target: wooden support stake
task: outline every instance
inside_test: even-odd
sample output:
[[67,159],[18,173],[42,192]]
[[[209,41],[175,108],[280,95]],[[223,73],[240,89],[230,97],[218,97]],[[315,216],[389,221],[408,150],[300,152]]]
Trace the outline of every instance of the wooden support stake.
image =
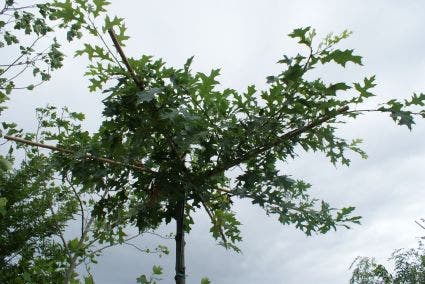
[[113,29],[109,29],[108,32],[115,47],[128,71],[132,79],[136,84],[140,90],[144,90],[144,85],[142,81],[138,78],[134,70],[131,66],[120,44],[117,39]]
[[177,203],[175,220],[176,218],[176,234],[175,238],[176,242],[176,253],[175,274],[175,284],[186,284],[185,263],[185,252],[184,223],[184,215],[185,199],[184,194]]

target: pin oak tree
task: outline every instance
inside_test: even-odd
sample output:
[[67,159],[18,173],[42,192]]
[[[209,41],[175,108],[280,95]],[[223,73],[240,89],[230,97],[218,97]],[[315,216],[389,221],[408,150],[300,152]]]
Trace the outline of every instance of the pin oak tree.
[[[318,40],[314,29],[308,27],[296,29],[288,35],[300,44],[302,52],[293,56],[285,55],[278,62],[282,71],[267,77],[267,88],[261,90],[251,84],[242,92],[222,87],[218,82],[219,70],[213,70],[209,73],[193,72],[191,68],[192,57],[180,68],[170,67],[162,60],[145,55],[139,58],[128,57],[123,49],[128,38],[123,18],[106,16],[92,20],[96,14],[105,11],[108,4],[106,0],[82,1],[53,1],[62,19],[61,27],[76,27],[94,37],[76,52],[77,56],[86,55],[90,61],[86,75],[90,83],[90,91],[103,93],[103,120],[99,129],[93,135],[83,131],[72,131],[47,139],[70,151],[65,156],[61,151],[53,154],[57,170],[71,173],[78,183],[87,186],[107,188],[108,192],[94,204],[93,213],[99,221],[109,224],[135,225],[142,231],[156,229],[163,223],[176,222],[176,283],[185,283],[184,236],[194,224],[191,215],[197,210],[205,210],[211,220],[211,233],[224,247],[238,251],[237,244],[242,239],[239,229],[240,224],[232,207],[234,198],[249,199],[256,206],[262,207],[267,215],[276,215],[283,225],[291,224],[308,235],[350,226],[359,223],[360,217],[353,215],[354,207],[335,208],[309,194],[310,184],[285,173],[277,164],[296,158],[298,151],[323,152],[333,164],[350,165],[349,152],[367,157],[360,147],[361,139],[350,141],[336,134],[341,123],[349,123],[366,112],[378,112],[389,115],[397,124],[412,129],[415,115],[424,117],[425,94],[416,94],[404,101],[393,99],[374,108],[364,107],[369,98],[374,97],[375,76],[367,77],[358,83],[338,82],[326,83],[322,78],[313,76],[311,70],[332,62],[344,68],[351,64],[362,65],[362,58],[351,49],[339,49],[337,45],[351,34],[347,31]],[[105,157],[119,164],[103,163],[91,157]]]

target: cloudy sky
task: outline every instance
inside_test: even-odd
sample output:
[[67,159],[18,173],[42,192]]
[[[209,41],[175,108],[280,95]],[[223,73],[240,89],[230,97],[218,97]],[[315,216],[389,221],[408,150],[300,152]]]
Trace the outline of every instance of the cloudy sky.
[[[236,202],[234,208],[243,225],[242,254],[236,254],[216,245],[209,233],[209,220],[203,212],[195,216],[195,225],[187,240],[186,260],[188,283],[199,283],[203,276],[209,277],[213,283],[348,283],[350,276],[349,266],[356,256],[373,256],[384,262],[395,248],[416,246],[417,237],[425,233],[413,222],[425,216],[425,122],[419,120],[413,132],[397,126],[387,117],[379,115],[368,115],[341,128],[342,134],[350,138],[364,138],[364,148],[369,156],[368,161],[355,157],[350,168],[333,166],[321,155],[300,153],[299,158],[284,165],[286,171],[313,184],[312,196],[325,199],[335,206],[353,205],[363,218],[362,225],[346,230],[308,237],[290,226],[282,226],[275,218],[266,216],[263,211],[247,202]],[[425,1],[393,1],[389,0],[359,1],[344,1],[224,0],[206,1],[186,0],[176,1],[168,0],[146,1],[112,0],[111,13],[125,17],[131,39],[125,49],[130,56],[148,54],[163,58],[171,65],[181,66],[189,56],[195,55],[193,70],[202,71],[220,67],[222,71],[221,80],[224,86],[240,90],[252,83],[264,88],[266,76],[277,73],[280,67],[274,63],[285,54],[292,55],[301,49],[286,36],[294,28],[309,26],[315,27],[320,35],[349,29],[355,33],[341,45],[345,48],[353,48],[364,57],[364,68],[349,66],[345,70],[331,68],[318,75],[327,80],[341,79],[353,82],[367,76],[377,74],[376,104],[393,97],[404,98],[415,92],[425,91],[425,38],[422,31],[425,26]],[[88,129],[95,130],[101,120],[101,95],[88,93],[86,80],[82,77],[85,62],[69,56],[63,69],[54,75],[54,80],[38,89],[32,94],[22,93],[13,97],[6,115],[28,129],[34,127],[33,119],[34,107],[49,103],[59,106],[67,105],[73,110],[86,112]],[[173,254],[162,259],[141,254],[129,246],[108,250],[93,271],[98,283],[134,283],[137,276],[150,270],[153,263],[164,266],[164,283],[172,283],[174,264]],[[167,244],[173,250],[173,243],[147,236],[138,241],[139,246],[152,246],[158,243]],[[173,232],[174,226],[161,228],[162,232]]]

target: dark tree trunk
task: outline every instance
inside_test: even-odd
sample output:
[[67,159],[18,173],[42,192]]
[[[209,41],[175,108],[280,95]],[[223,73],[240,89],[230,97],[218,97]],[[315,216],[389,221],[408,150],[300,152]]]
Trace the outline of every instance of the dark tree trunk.
[[176,260],[175,273],[176,271],[175,280],[176,284],[186,284],[185,277],[185,270],[184,249],[185,245],[184,234],[184,214],[185,200],[184,195],[178,202],[176,210],[176,238],[175,236],[176,244]]

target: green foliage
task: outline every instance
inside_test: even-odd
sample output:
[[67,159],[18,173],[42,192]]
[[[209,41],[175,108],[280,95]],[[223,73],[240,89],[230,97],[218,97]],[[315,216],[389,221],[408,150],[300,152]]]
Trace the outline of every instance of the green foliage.
[[[49,4],[37,4],[24,7],[20,7],[16,1],[6,1],[4,6],[0,13],[0,32],[2,35],[0,38],[0,47],[19,55],[14,58],[4,58],[5,62],[1,62],[0,77],[0,104],[4,102],[9,94],[15,89],[25,89],[32,90],[37,85],[50,79],[50,72],[62,66],[63,54],[59,51],[60,46],[56,39],[48,39],[48,36],[53,33],[52,24],[49,20],[49,15],[53,12]],[[26,73],[32,74],[36,82],[27,84],[24,86],[16,86],[20,79]],[[43,47],[43,43],[48,45],[48,48]],[[1,110],[5,109],[2,105]]]
[[[57,282],[61,277],[63,271],[60,264],[65,262],[65,254],[63,250],[53,239],[57,232],[63,228],[64,224],[70,217],[68,213],[69,207],[63,209],[59,215],[52,215],[50,210],[59,198],[61,188],[52,183],[51,177],[53,173],[48,158],[42,155],[36,155],[30,152],[27,160],[23,161],[19,170],[0,171],[0,198],[8,201],[2,205],[2,213],[0,217],[0,264],[0,283],[20,283],[24,280],[28,282]],[[12,162],[10,154],[8,160]]]
[[[72,175],[69,170],[62,168],[59,172],[54,152],[46,154],[36,148],[18,144],[17,148],[11,147],[8,154],[4,159],[11,165],[16,151],[25,150],[25,159],[14,169],[0,170],[0,240],[0,283],[7,283],[64,283],[93,283],[93,279],[88,269],[89,276],[78,275],[75,268],[84,263],[87,270],[104,249],[117,245],[130,245],[142,252],[163,255],[169,253],[167,247],[160,245],[154,249],[142,249],[129,242],[139,235],[129,236],[124,227],[127,223],[126,216],[121,215],[118,224],[106,224],[92,214],[96,203],[102,203],[107,194],[112,194],[112,187],[105,188],[105,182],[113,182],[100,176],[93,177],[92,183],[82,183],[79,177],[85,175],[86,169],[76,167]],[[71,112],[66,109],[58,110],[53,106],[37,109],[37,119],[39,126],[35,134],[25,134],[25,138],[40,141],[54,141],[62,145],[63,140],[75,145],[75,141],[87,142],[88,134],[82,131],[80,121],[84,119],[84,114]],[[65,238],[64,232],[69,224],[80,222],[81,232],[68,239]],[[16,128],[16,124],[3,123],[4,130],[7,134],[24,135]],[[159,274],[159,268],[155,266],[155,273]]]
[[388,284],[392,283],[392,277],[385,267],[383,265],[377,264],[375,259],[371,258],[364,258],[358,257],[352,265],[356,265],[356,268],[354,269],[352,278],[350,279],[350,283],[372,284],[381,283]]
[[362,257],[357,257],[350,268],[354,267],[353,273],[349,283],[356,284],[370,284],[383,283],[387,284],[406,283],[425,283],[425,250],[423,244],[420,242],[418,249],[399,250],[395,250],[392,254],[389,260],[394,264],[394,271],[390,272],[384,265],[377,263],[374,258]]
[[[60,28],[66,35],[68,42],[83,37],[83,29],[91,33],[95,32],[90,29],[96,18],[102,18],[106,7],[110,3],[102,0],[86,1],[54,0],[46,2],[42,1],[39,3],[21,7],[17,1],[5,1],[4,7],[0,11],[0,48],[18,55],[14,58],[4,58],[5,62],[0,62],[0,112],[5,109],[4,103],[13,90],[31,90],[49,80],[53,71],[62,67],[65,54],[61,52],[61,42],[52,36]],[[34,80],[28,79],[27,74],[33,76]],[[121,34],[122,41],[126,38]],[[126,29],[121,29],[123,33]]]
[[[406,100],[403,102],[393,99],[387,102],[385,106],[380,107],[379,110],[385,112],[389,112],[392,119],[399,125],[405,125],[411,130],[413,124],[415,123],[412,114],[414,114],[413,112],[407,109],[408,107],[415,106],[423,107],[425,100],[425,94],[414,94],[410,100]],[[423,110],[416,114],[425,117],[425,111]]]

